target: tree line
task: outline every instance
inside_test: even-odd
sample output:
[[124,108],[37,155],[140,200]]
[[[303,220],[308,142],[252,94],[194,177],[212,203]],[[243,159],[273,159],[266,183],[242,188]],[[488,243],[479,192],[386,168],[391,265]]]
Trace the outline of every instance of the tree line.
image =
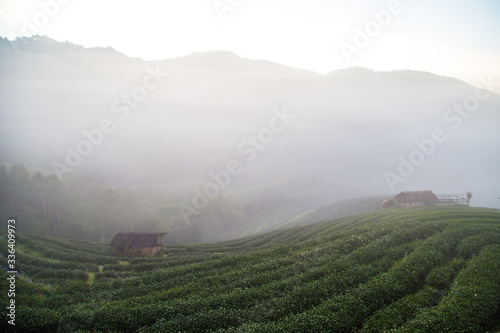
[[22,164],[8,167],[0,163],[0,216],[4,225],[9,217],[15,217],[19,222],[17,226],[19,231],[33,234],[76,239],[105,242],[115,233],[118,226],[119,199],[115,190],[103,184],[93,183],[75,176],[61,180],[54,174],[47,175],[39,171],[32,173]]
[[168,244],[190,244],[202,242],[204,237],[217,237],[227,231],[228,225],[231,229],[238,220],[237,209],[227,204],[223,198],[211,208],[188,224],[184,220],[178,208],[183,202],[184,197],[188,198],[180,188],[166,189],[159,187],[120,187],[107,184],[102,180],[74,173],[67,175],[62,179],[53,174],[48,174],[38,171],[31,171],[23,164],[8,167],[0,162],[0,222],[1,230],[6,230],[7,219],[14,217],[18,222],[17,231],[31,234],[104,243],[109,243],[117,232],[128,231],[142,231],[167,232],[168,236],[164,240]]

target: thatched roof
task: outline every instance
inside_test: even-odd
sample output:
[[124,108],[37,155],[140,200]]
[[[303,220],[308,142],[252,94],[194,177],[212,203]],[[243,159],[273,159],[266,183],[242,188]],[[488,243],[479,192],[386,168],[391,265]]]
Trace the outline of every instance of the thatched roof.
[[440,201],[437,197],[433,192],[429,190],[424,190],[426,191],[406,191],[402,192],[394,197],[394,198],[397,202],[404,203],[434,203]]
[[161,237],[167,233],[157,233],[135,232],[123,232],[115,235],[109,246],[115,247],[140,248],[150,248],[155,247],[161,245]]

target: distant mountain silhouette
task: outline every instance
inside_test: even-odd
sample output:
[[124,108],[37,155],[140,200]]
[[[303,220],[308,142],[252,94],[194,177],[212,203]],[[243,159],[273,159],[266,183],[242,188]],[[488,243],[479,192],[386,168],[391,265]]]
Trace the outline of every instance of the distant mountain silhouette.
[[14,50],[17,52],[21,51],[26,52],[43,53],[82,52],[89,52],[113,55],[123,55],[110,47],[104,48],[88,48],[68,42],[60,42],[45,36],[36,35],[29,37],[19,37],[12,41],[10,41],[6,38],[0,37],[0,52],[5,53],[13,53],[8,50]]
[[[70,150],[76,151],[78,143],[88,140],[84,133],[99,127],[100,120],[109,119],[115,127],[76,167],[69,167],[73,172],[118,185],[163,185],[183,183],[204,184],[211,181],[210,174],[224,170],[228,161],[237,160],[243,171],[231,179],[231,187],[261,186],[279,179],[301,179],[312,176],[335,181],[337,185],[325,191],[312,184],[308,190],[317,201],[298,204],[297,212],[355,196],[387,193],[390,189],[384,176],[387,171],[397,175],[402,158],[407,160],[413,152],[420,149],[415,142],[427,142],[435,129],[442,129],[447,139],[425,152],[422,163],[395,185],[395,191],[425,188],[439,192],[472,191],[476,205],[495,206],[500,186],[500,166],[499,97],[492,93],[465,117],[453,111],[454,104],[463,104],[477,89],[456,79],[415,71],[378,72],[360,68],[333,71],[326,75],[285,66],[268,61],[244,59],[230,52],[220,51],[197,53],[173,59],[150,61],[127,57],[111,48],[87,48],[67,42],[60,43],[42,35],[11,40],[0,38],[0,132],[0,162],[19,163],[53,172],[54,162],[65,165]],[[150,71],[163,73],[157,87],[127,107],[122,96],[140,93],[140,88]],[[285,108],[296,117],[279,132],[264,133],[277,111]],[[254,149],[248,140],[260,135],[268,143]],[[256,155],[248,162],[251,148]]]

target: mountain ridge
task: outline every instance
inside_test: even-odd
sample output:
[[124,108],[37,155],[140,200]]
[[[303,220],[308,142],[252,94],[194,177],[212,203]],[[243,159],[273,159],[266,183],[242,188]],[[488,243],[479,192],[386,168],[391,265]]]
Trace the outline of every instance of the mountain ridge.
[[266,67],[270,67],[277,66],[285,69],[303,73],[304,75],[309,74],[311,77],[342,78],[361,72],[375,74],[383,74],[395,76],[413,75],[417,74],[427,78],[431,81],[430,77],[456,80],[465,83],[460,79],[438,75],[430,72],[411,70],[407,69],[403,70],[378,71],[362,67],[355,67],[333,70],[325,74],[318,73],[313,71],[280,64],[276,62],[263,59],[252,59],[241,57],[233,52],[226,50],[217,50],[201,52],[195,52],[181,56],[170,58],[163,58],[152,60],[146,60],[139,57],[131,57],[114,49],[110,46],[104,47],[87,47],[67,41],[61,42],[43,35],[35,35],[30,37],[18,37],[14,40],[10,41],[8,38],[0,36],[0,48],[11,49],[15,53],[20,51],[41,53],[46,52],[52,53],[71,52],[80,52],[123,57],[131,59],[139,60],[146,63],[167,63],[173,61],[181,61],[192,65],[201,62],[203,66],[219,69],[223,68],[220,63],[222,58],[229,62],[234,61],[242,63],[247,62],[266,65]]

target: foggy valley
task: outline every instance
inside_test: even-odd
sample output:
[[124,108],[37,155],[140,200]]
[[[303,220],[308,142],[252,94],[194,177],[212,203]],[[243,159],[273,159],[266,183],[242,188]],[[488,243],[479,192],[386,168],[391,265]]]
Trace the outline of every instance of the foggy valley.
[[138,1],[0,0],[0,281],[0,332],[55,332],[326,333],[404,332],[409,333],[461,332],[487,333],[500,331],[500,5],[499,1],[389,0],[350,1],[240,0]]
[[[85,193],[62,210],[61,217],[68,226],[76,223],[69,216],[84,214],[81,223],[110,225],[106,240],[119,228],[159,229],[173,232],[172,243],[184,239],[193,242],[220,240],[252,234],[261,224],[346,199],[380,195],[390,197],[404,190],[430,190],[447,193],[473,192],[472,206],[499,208],[500,168],[499,96],[492,92],[499,83],[492,78],[484,77],[483,91],[461,81],[424,72],[406,71],[379,72],[360,68],[333,71],[326,75],[261,60],[249,60],[227,51],[204,52],[160,61],[148,61],[128,57],[110,48],[86,48],[66,42],[62,43],[42,36],[0,40],[1,162],[8,166],[23,164],[33,172],[40,171],[46,175],[57,174],[61,182],[72,180],[115,192],[119,213],[101,215],[89,203],[98,201],[97,194]],[[86,239],[104,239],[93,230],[86,231]],[[125,214],[130,207],[122,204],[128,200],[137,202],[134,209]],[[197,233],[188,237],[175,237],[176,232]],[[13,213],[3,205],[2,217]]]

